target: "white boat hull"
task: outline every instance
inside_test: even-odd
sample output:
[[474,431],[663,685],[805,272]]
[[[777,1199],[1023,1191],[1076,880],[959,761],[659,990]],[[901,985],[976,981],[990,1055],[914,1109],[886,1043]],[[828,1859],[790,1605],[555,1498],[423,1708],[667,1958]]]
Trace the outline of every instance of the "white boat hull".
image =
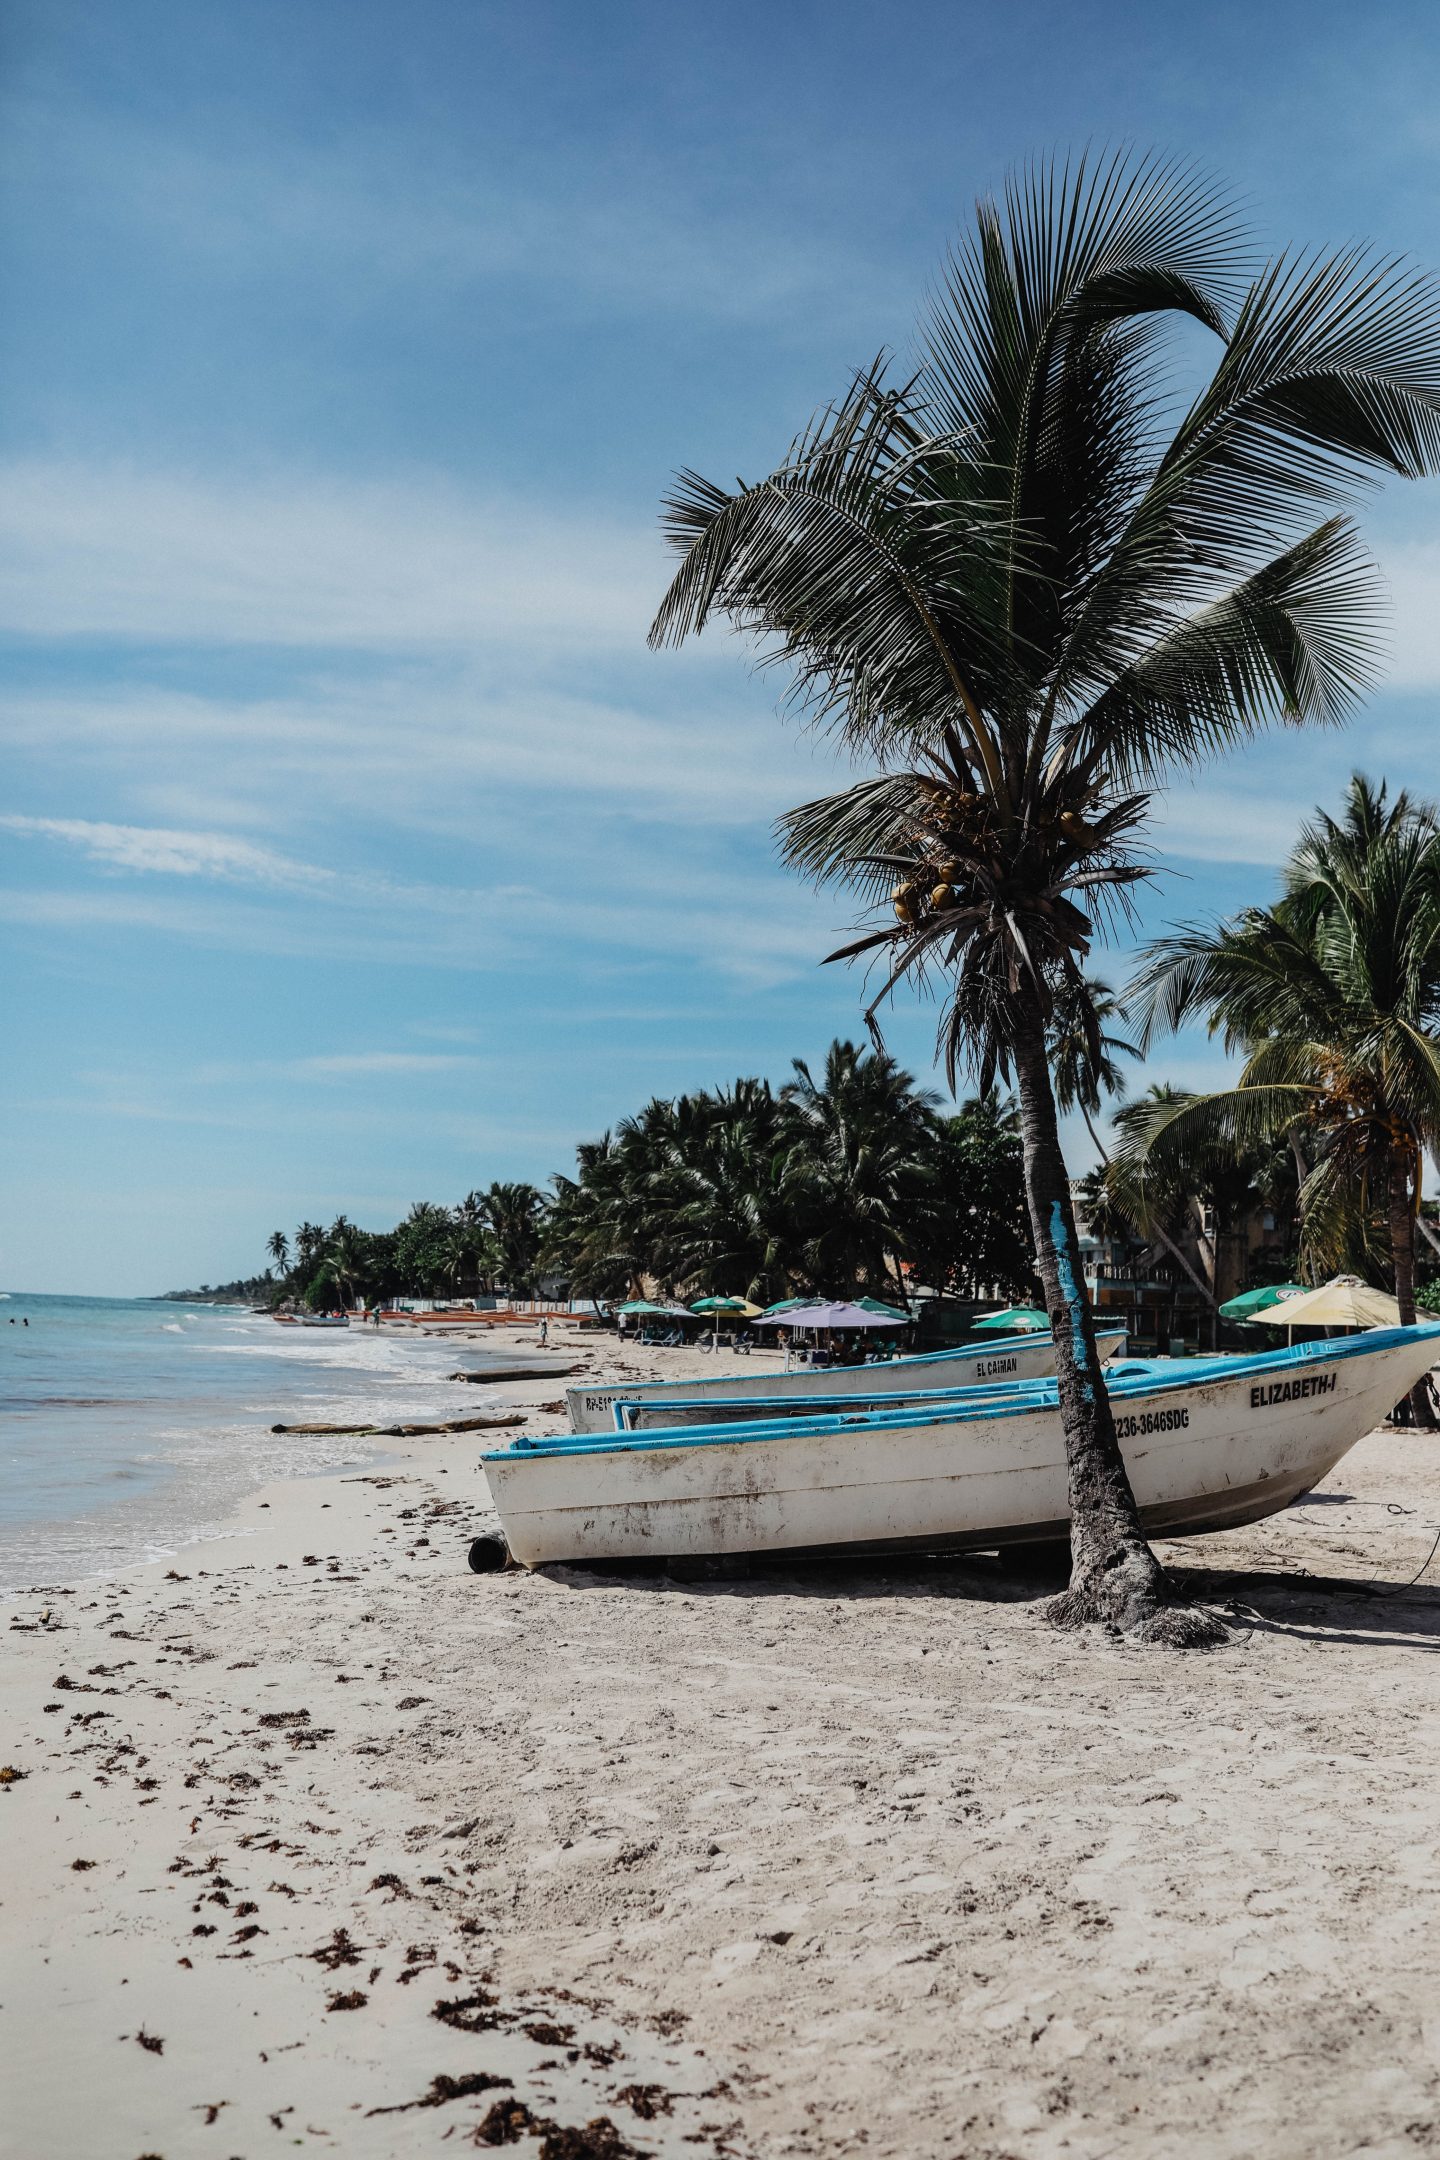
[[[614,1430],[614,1405],[619,1401],[653,1404],[668,1401],[743,1400],[792,1395],[822,1402],[826,1397],[855,1394],[858,1386],[877,1396],[1041,1377],[1054,1372],[1054,1342],[1048,1333],[1003,1338],[991,1344],[971,1343],[956,1349],[902,1358],[867,1367],[805,1368],[784,1374],[770,1367],[753,1374],[720,1376],[688,1381],[580,1384],[565,1391],[571,1429],[580,1434]],[[1105,1336],[1109,1355],[1124,1349],[1124,1331]]]
[[[825,1416],[649,1435],[525,1442],[484,1456],[485,1472],[511,1553],[522,1564],[806,1551],[974,1548],[1063,1539],[1069,1526],[1065,1450],[1053,1385],[1015,1388],[1008,1408],[988,1392],[971,1407],[910,1409],[852,1419]],[[1111,1390],[1122,1449],[1147,1531],[1173,1537],[1230,1527],[1273,1513],[1313,1486],[1420,1378],[1440,1350],[1440,1329],[1398,1330],[1254,1358],[1206,1363],[1200,1377],[1154,1375],[1165,1361],[1122,1369]]]

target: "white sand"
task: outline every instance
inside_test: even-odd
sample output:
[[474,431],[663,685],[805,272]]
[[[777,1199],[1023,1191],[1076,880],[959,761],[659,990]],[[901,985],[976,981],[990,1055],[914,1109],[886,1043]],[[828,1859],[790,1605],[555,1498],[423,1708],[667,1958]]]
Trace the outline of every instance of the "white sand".
[[[236,1519],[237,1536],[108,1583],[19,1599],[9,1612],[0,1759],[26,1774],[0,1792],[0,2152],[25,2160],[247,2159],[292,2150],[405,2156],[464,2147],[498,2096],[562,2126],[606,2117],[629,2147],[658,2154],[917,2156],[1398,2156],[1440,2150],[1440,1722],[1433,1705],[1440,1590],[1398,1587],[1422,1565],[1440,1519],[1440,1441],[1373,1434],[1306,1505],[1252,1530],[1168,1548],[1239,1621],[1230,1648],[1192,1658],[1055,1635],[1036,1616],[1033,1591],[981,1561],[797,1568],[719,1584],[467,1573],[464,1549],[487,1508],[475,1437],[393,1443],[384,1468],[271,1488]],[[514,2081],[407,2112],[375,2115],[474,2072]],[[460,1412],[554,1396],[535,1383],[466,1390]],[[522,2138],[515,2151],[558,2160],[608,2149],[603,2131],[588,2145]],[[631,1370],[714,1370],[694,1353],[629,1354]],[[436,2022],[433,2005],[480,1995],[478,2033]],[[341,1928],[359,1961],[329,1971],[308,1956]]]

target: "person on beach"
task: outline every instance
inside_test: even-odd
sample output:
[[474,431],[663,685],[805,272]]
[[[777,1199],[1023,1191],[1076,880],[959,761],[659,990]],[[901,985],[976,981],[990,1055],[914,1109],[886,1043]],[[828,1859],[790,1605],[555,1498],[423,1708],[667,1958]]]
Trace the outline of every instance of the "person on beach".
[[539,1329],[539,1343],[541,1347],[548,1347],[548,1317],[542,1316]]

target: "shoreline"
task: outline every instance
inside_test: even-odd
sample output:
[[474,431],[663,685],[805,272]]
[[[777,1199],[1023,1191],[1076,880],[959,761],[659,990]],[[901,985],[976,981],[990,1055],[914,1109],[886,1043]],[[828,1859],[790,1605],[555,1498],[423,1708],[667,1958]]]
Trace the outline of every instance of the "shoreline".
[[[638,1582],[568,1569],[471,1577],[464,1552],[485,1505],[479,1434],[385,1441],[382,1459],[264,1487],[233,1512],[227,1537],[9,1604],[0,1763],[23,1774],[0,1788],[0,2028],[12,2064],[7,2126],[16,2154],[237,2157],[295,2148],[379,2157],[464,2145],[498,2103],[577,2134],[554,2152],[923,2159],[1311,2153],[1440,2151],[1436,1791],[1440,1760],[1428,1652],[1440,1645],[1440,1591],[1413,1575],[1440,1525],[1440,1440],[1389,1431],[1368,1436],[1306,1504],[1247,1530],[1165,1547],[1165,1557],[1237,1623],[1224,1651],[1192,1658],[1051,1633],[1035,1589],[984,1560],[786,1567],[738,1583]],[[632,1375],[716,1369],[707,1355],[627,1350]],[[500,1383],[497,1398],[554,1401],[545,1382]]]
[[[357,1400],[374,1405],[378,1427],[479,1413],[491,1400],[533,1404],[536,1390],[486,1375],[477,1386],[451,1385],[451,1364],[554,1366],[596,1354],[593,1338],[538,1352],[524,1329],[506,1331],[503,1341],[485,1328],[438,1333],[396,1327],[377,1331],[355,1329],[362,1353],[352,1360],[332,1354],[336,1336],[321,1335],[318,1355],[290,1362],[291,1345],[254,1330],[225,1364],[224,1385],[206,1398],[203,1367],[192,1369],[194,1391],[177,1401],[144,1402],[133,1442],[62,1505],[42,1514],[0,1512],[0,1607],[43,1586],[112,1578],[134,1566],[168,1563],[197,1545],[226,1542],[237,1511],[266,1485],[292,1477],[338,1474],[387,1445],[384,1436],[344,1430]],[[31,1416],[10,1479],[20,1476],[28,1463],[44,1469]],[[84,1405],[120,1427],[131,1405],[123,1398]],[[62,1424],[42,1439],[60,1450],[85,1443]],[[378,1340],[387,1363],[383,1373],[365,1363]],[[239,1390],[253,1368],[256,1378],[243,1401]],[[59,1418],[77,1406],[56,1396]],[[265,1364],[266,1351],[278,1353],[286,1365]],[[220,1306],[227,1319],[254,1317]],[[208,1353],[232,1347],[207,1341]]]

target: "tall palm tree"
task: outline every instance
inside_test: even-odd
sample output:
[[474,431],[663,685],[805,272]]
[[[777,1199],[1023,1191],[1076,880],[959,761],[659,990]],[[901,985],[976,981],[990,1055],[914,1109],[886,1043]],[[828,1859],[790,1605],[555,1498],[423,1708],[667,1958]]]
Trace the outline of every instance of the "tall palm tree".
[[287,1272],[289,1259],[289,1244],[286,1234],[278,1229],[268,1238],[266,1250],[271,1260],[282,1276]]
[[342,1305],[348,1309],[353,1303],[356,1286],[364,1267],[364,1234],[343,1214],[338,1216],[327,1234],[321,1257],[324,1267],[335,1283]]
[[[1319,1139],[1319,1154],[1301,1189],[1302,1247],[1334,1260],[1352,1235],[1354,1214],[1380,1213],[1386,1225],[1396,1298],[1403,1324],[1415,1321],[1415,1231],[1426,1150],[1440,1145],[1440,818],[1432,807],[1356,775],[1339,820],[1317,811],[1285,865],[1282,899],[1272,908],[1247,908],[1232,922],[1158,941],[1133,987],[1145,1038],[1199,1016],[1246,1060],[1236,1088],[1187,1100],[1148,1131],[1148,1153],[1159,1160],[1202,1137],[1226,1147],[1263,1145],[1299,1125]],[[1431,1422],[1429,1390],[1421,1386],[1412,1397],[1417,1416]]]
[[326,1240],[326,1232],[321,1225],[306,1221],[301,1223],[297,1229],[294,1242],[297,1271],[302,1271],[307,1275],[312,1272],[317,1263]]
[[[1030,169],[979,208],[973,232],[952,255],[910,381],[891,384],[877,365],[803,432],[771,476],[733,490],[684,473],[666,504],[669,536],[683,558],[651,631],[655,644],[676,643],[718,615],[770,641],[769,656],[791,672],[794,701],[877,771],[781,821],[787,860],[813,879],[847,884],[890,918],[831,957],[884,956],[879,1002],[903,979],[943,986],[940,1038],[948,1069],[1015,1076],[1023,1119],[1028,1205],[1052,1322],[1069,1467],[1073,1580],[1051,1617],[1115,1622],[1148,1639],[1215,1640],[1217,1624],[1184,1610],[1146,1543],[1117,1442],[1085,1295],[1045,1045],[1056,989],[1080,976],[1096,924],[1147,871],[1135,851],[1157,778],[1247,739],[1270,723],[1336,722],[1372,677],[1378,594],[1352,525],[1333,508],[1367,471],[1420,474],[1440,464],[1440,294],[1424,277],[1356,250],[1250,268],[1236,216],[1202,181],[1163,162],[1122,157]],[[1170,314],[1218,339],[1218,364],[1182,413],[1169,401],[1159,331]]]

